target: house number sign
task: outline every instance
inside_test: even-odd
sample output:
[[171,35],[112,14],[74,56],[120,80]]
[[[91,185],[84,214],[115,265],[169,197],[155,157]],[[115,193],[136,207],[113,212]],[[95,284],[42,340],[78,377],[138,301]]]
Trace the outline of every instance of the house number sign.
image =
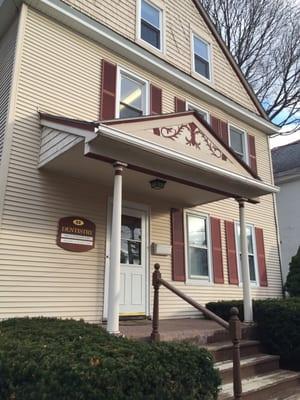
[[95,244],[95,224],[89,220],[78,216],[72,217],[65,217],[60,219],[58,223],[57,244],[60,247],[66,250],[76,252],[84,252],[93,249]]

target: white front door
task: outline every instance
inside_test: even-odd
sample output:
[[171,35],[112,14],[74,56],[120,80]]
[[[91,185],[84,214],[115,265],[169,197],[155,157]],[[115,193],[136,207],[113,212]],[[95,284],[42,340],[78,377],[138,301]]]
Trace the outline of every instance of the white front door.
[[120,315],[146,315],[146,217],[147,215],[145,211],[124,208],[122,214],[121,243],[121,249],[120,260],[121,264],[120,301]]

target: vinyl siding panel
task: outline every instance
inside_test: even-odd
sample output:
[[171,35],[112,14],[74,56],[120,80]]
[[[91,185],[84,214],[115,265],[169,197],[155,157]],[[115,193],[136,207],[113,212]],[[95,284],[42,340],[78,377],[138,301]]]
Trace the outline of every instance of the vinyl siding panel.
[[[96,182],[85,181],[64,175],[64,171],[58,174],[38,169],[41,140],[41,133],[37,109],[50,113],[88,120],[96,120],[99,114],[100,68],[102,57],[123,66],[163,89],[163,112],[174,112],[174,97],[184,98],[203,107],[218,117],[245,128],[256,137],[258,164],[258,172],[266,182],[272,183],[267,136],[220,112],[215,108],[165,82],[109,52],[97,44],[77,34],[34,11],[29,9],[26,27],[19,80],[12,148],[9,167],[0,240],[0,318],[29,315],[34,316],[40,315],[81,318],[91,322],[101,322],[103,311],[107,207],[108,199],[112,194],[112,187],[106,187]],[[264,228],[269,287],[254,289],[253,294],[258,297],[281,296],[281,285],[272,196],[265,196],[257,206],[247,205],[247,221]],[[222,237],[225,285],[193,286],[176,282],[176,286],[203,303],[210,300],[238,298],[242,297],[242,289],[228,285],[223,219],[238,219],[238,206],[232,199],[199,207],[200,211],[206,212],[222,220]],[[67,252],[56,246],[57,223],[59,218],[70,215],[84,216],[96,223],[96,242],[94,250],[84,253]],[[150,242],[170,244],[170,212],[168,204],[154,204],[148,204],[151,210],[150,225]],[[161,314],[162,318],[195,315],[194,311],[178,298],[162,289],[161,300]],[[164,279],[171,281],[171,257],[151,256],[150,262],[151,270],[154,262],[160,262]],[[145,203],[145,199],[128,195],[124,187],[125,199]]]
[[0,164],[1,164],[6,126],[8,109],[11,90],[13,70],[14,60],[15,56],[16,38],[17,34],[18,20],[16,19],[7,32],[0,40]]
[[[180,0],[162,0],[158,3],[165,11],[165,22],[166,50],[164,54],[154,50],[155,53],[188,74],[192,74],[191,53],[191,31],[193,30],[204,39],[210,42],[212,47],[213,61],[213,79],[212,83],[204,81],[209,85],[245,107],[257,113],[256,107],[230,65],[227,59],[193,3],[192,0],[178,1]],[[137,4],[139,0],[109,0],[96,2],[92,0],[64,0],[65,3],[103,24],[127,38],[152,51],[151,47],[147,46],[144,42],[138,39],[136,28],[136,22]],[[196,73],[194,76],[198,79],[200,78]]]

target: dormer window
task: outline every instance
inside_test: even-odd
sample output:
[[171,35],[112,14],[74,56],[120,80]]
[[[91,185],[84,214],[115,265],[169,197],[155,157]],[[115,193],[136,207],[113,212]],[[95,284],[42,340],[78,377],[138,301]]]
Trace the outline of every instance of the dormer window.
[[193,35],[193,63],[194,71],[203,77],[211,81],[211,48],[209,43],[199,37],[195,35]]
[[140,25],[140,38],[155,48],[161,51],[162,49],[162,10],[150,2],[145,0],[141,0]]

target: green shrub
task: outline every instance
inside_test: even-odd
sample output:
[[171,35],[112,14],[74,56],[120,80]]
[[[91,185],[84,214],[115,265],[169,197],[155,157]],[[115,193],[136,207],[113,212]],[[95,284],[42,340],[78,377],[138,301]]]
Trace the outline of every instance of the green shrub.
[[[264,346],[267,352],[281,356],[281,362],[284,367],[300,370],[300,298],[292,297],[294,298],[281,299],[253,300],[253,306],[254,320],[257,324],[259,338]],[[232,306],[237,307],[240,311],[240,315],[243,320],[243,305],[242,301],[231,300],[233,301],[224,301],[208,303],[206,307],[227,321],[229,318],[229,311]]]
[[300,297],[300,247],[299,247],[296,255],[292,257],[290,264],[289,263],[290,267],[285,286],[285,288],[291,297]]
[[127,400],[152,400],[191,399],[211,400],[216,399],[220,382],[219,375],[213,368],[212,356],[207,351],[188,344],[170,343],[153,344],[136,342],[123,338],[113,337],[97,326],[71,320],[62,320],[42,318],[14,319],[0,322],[0,400]]

